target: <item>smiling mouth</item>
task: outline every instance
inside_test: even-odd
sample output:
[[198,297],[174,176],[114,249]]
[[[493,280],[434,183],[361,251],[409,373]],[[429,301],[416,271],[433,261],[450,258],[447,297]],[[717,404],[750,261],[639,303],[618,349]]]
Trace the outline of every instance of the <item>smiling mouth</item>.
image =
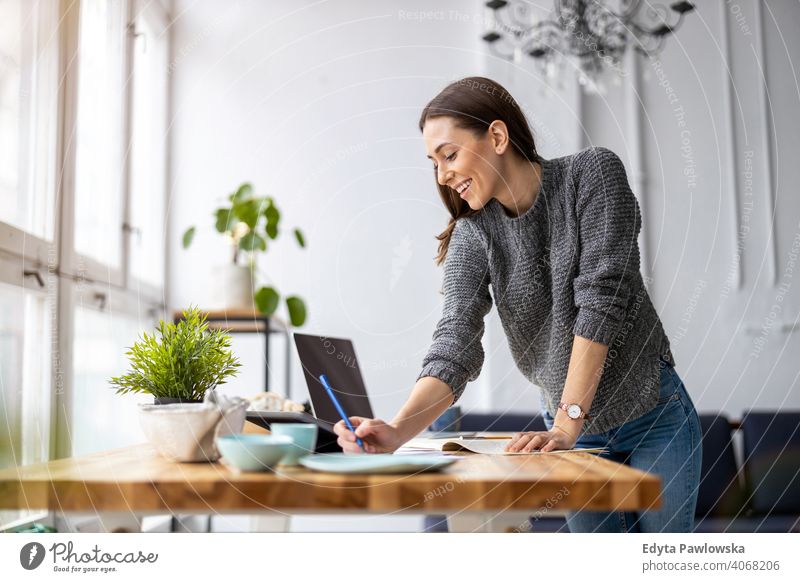
[[472,182],[472,179],[468,179],[456,186],[456,190],[459,194],[462,199],[470,190]]

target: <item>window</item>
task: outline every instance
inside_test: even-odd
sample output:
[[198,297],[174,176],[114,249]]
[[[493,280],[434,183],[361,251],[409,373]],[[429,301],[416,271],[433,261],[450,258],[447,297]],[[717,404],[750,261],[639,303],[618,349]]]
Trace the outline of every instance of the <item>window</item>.
[[[59,11],[57,1],[3,0],[0,4],[0,165],[0,420],[0,468],[48,460],[50,454],[52,389],[52,323],[55,311],[55,281],[38,271],[36,279],[25,275],[52,259],[51,249],[55,239],[55,177],[57,173],[58,135]],[[42,517],[41,511],[0,511],[0,527]]]
[[[17,280],[15,285],[0,281],[0,416],[3,429],[0,435],[0,467],[18,466],[45,461],[49,455],[51,404],[51,340],[52,302],[48,300],[48,293],[43,290],[26,288]],[[27,517],[35,517],[42,512],[18,511],[0,511],[0,526]]]
[[[0,469],[142,442],[136,403],[149,399],[135,395],[117,395],[107,380],[129,368],[125,352],[143,330],[151,330],[163,312],[164,281],[168,44],[166,34],[167,16],[159,0],[0,0],[0,353]],[[42,517],[41,513],[0,510],[0,529]]]
[[132,134],[130,164],[130,273],[134,281],[160,289],[164,282],[164,256],[166,201],[167,106],[168,45],[166,35],[166,18],[158,9],[158,4],[147,3],[135,19],[135,39],[133,58]]
[[52,241],[54,233],[54,224],[58,96],[58,2],[30,2],[26,0],[5,0],[0,3],[0,153],[0,221],[3,225],[2,249],[19,254],[25,252],[25,242],[32,244],[30,236]]
[[136,304],[125,293],[113,292],[109,295],[106,289],[88,285],[74,292],[73,353],[73,376],[70,407],[72,411],[69,434],[72,455],[81,455],[138,443],[144,440],[138,421],[138,403],[152,403],[152,397],[134,394],[118,395],[108,382],[110,377],[124,373],[128,367],[125,350],[132,345],[143,330],[151,330],[155,324],[153,314],[146,314],[141,320],[131,306]]
[[128,367],[125,353],[143,329],[152,329],[163,296],[165,241],[167,66],[166,17],[155,2],[141,3],[100,0],[82,0],[80,8],[78,85],[75,126],[74,251],[69,253],[70,271],[83,277],[79,283],[67,282],[63,306],[69,311],[71,354],[69,413],[61,436],[71,444],[70,453],[76,455],[142,442],[136,402],[152,401],[145,396],[119,395],[108,384],[109,377],[123,373]]
[[124,153],[125,45],[125,2],[101,0],[81,0],[78,57],[77,115],[73,130],[75,151],[74,216],[74,250],[81,257],[87,257],[112,270],[120,270],[122,266],[122,219],[124,175]]

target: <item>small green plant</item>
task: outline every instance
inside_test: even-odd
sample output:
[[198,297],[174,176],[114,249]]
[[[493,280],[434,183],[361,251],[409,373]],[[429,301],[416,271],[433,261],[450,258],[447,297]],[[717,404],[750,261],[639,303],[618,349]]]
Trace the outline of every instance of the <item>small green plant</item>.
[[240,363],[230,350],[231,337],[224,330],[209,330],[205,315],[195,307],[184,311],[183,318],[177,323],[160,321],[155,333],[151,335],[145,332],[140,339],[126,352],[132,368],[126,375],[111,378],[111,385],[117,387],[116,394],[122,394],[134,392],[150,394],[157,398],[180,398],[188,400],[203,400],[206,391],[225,383],[226,379],[237,374]]
[[[214,211],[215,229],[227,238],[232,245],[232,263],[238,266],[244,260],[252,274],[255,270],[256,252],[267,252],[268,241],[278,238],[281,214],[271,196],[255,197],[252,185],[244,182],[236,191],[228,196],[230,204]],[[271,316],[280,305],[281,294],[272,286],[262,286],[254,293],[254,302],[259,311],[266,316]],[[292,325],[299,327],[305,322],[307,311],[304,301],[299,296],[294,295],[284,298]],[[184,250],[190,247],[196,233],[196,227],[192,226],[185,231],[182,237],[182,243]],[[305,237],[299,228],[293,230],[295,242],[303,249],[306,245]]]

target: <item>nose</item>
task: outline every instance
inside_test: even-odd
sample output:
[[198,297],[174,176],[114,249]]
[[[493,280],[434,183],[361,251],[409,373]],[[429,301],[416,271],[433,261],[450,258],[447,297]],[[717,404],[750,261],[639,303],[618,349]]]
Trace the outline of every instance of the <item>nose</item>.
[[440,166],[437,170],[437,180],[440,185],[446,185],[452,177],[452,172],[445,172]]

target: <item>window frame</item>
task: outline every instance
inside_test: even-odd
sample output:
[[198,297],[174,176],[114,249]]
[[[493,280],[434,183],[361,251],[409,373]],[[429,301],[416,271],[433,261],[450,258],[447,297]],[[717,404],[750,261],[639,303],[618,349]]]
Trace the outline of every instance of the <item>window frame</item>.
[[[25,275],[23,270],[19,270],[20,260],[24,263],[24,259],[18,255],[0,249],[0,283],[13,287],[18,287],[22,293],[34,293],[48,298],[52,293],[55,297],[55,301],[51,308],[57,315],[59,302],[58,289],[59,282],[57,278],[47,276],[42,278],[44,285],[38,285],[37,280]],[[52,364],[54,356],[51,352],[50,387],[49,401],[50,415],[50,420],[48,428],[49,441],[45,457],[49,459],[53,459],[54,444],[56,437],[56,428],[53,422],[52,412],[58,397],[55,389],[57,378],[57,370]],[[54,518],[48,510],[27,510],[30,513],[4,524],[0,522],[0,532],[11,530],[35,522],[42,522],[52,526],[54,522]],[[56,333],[52,329],[50,333]]]
[[[125,235],[124,245],[126,288],[138,290],[144,297],[164,303],[166,295],[167,265],[166,249],[168,245],[169,223],[167,216],[169,184],[169,134],[170,88],[168,68],[166,73],[165,94],[165,153],[163,187],[165,216],[161,217],[164,237],[164,258],[161,288],[134,276],[131,267],[131,240],[136,234],[136,225],[132,224],[131,187],[131,154],[133,143],[132,117],[133,113],[133,93],[136,80],[133,76],[137,29],[135,29],[137,17],[147,18],[160,35],[167,35],[169,30],[169,15],[159,1],[132,0],[130,4],[128,33],[129,67],[130,77],[133,82],[128,83],[127,142],[130,146],[126,158],[127,173],[126,178],[126,194],[124,208],[124,224]],[[169,38],[165,39],[167,65],[169,64],[171,49]]]
[[[62,87],[57,87],[55,111],[56,119],[54,168],[51,168],[54,173],[55,181],[52,194],[53,198],[52,227],[53,239],[49,240],[27,232],[19,227],[0,220],[0,251],[23,260],[26,269],[38,269],[48,266],[48,259],[54,252],[57,257],[58,243],[61,233],[61,221],[58,170],[63,165],[63,136],[61,119],[63,119],[63,94]],[[56,51],[58,51],[56,58],[59,74],[64,70],[64,28],[59,26]],[[67,0],[58,0],[56,19],[63,22],[67,5]],[[33,60],[29,54],[23,61]],[[23,45],[26,50],[27,45]]]
[[[50,362],[50,389],[49,448],[47,456],[50,460],[72,456],[68,431],[75,413],[72,409],[74,312],[79,302],[85,306],[96,299],[96,292],[105,295],[105,309],[140,318],[166,318],[167,252],[170,229],[168,214],[170,163],[168,133],[165,137],[163,238],[164,268],[163,284],[159,287],[137,280],[131,273],[131,228],[129,222],[131,205],[130,150],[132,139],[132,107],[134,28],[135,18],[142,9],[168,35],[170,12],[161,0],[107,0],[111,2],[123,1],[125,10],[124,67],[125,80],[122,129],[119,138],[123,155],[119,225],[122,254],[119,268],[112,268],[75,251],[75,170],[76,154],[72,138],[77,124],[79,73],[78,50],[82,0],[56,0],[55,14],[59,18],[57,69],[59,79],[54,110],[55,116],[53,168],[52,242],[28,233],[13,225],[0,221],[0,282],[52,296],[54,315],[51,332],[54,337]],[[55,523],[53,512],[43,511],[0,526],[0,532],[36,521],[51,524]],[[171,82],[168,74],[164,93],[167,131],[171,109]],[[168,36],[165,41],[167,63],[171,57],[171,42]]]
[[[66,279],[60,280],[59,305],[59,322],[58,339],[61,350],[61,373],[70,386],[74,378],[73,336],[75,312],[77,307],[89,308],[102,313],[117,313],[138,318],[148,317],[154,320],[166,317],[164,306],[158,302],[143,300],[135,291],[120,289],[108,284]],[[56,436],[51,441],[51,447],[55,447],[56,459],[72,456],[70,430],[75,414],[73,403],[73,391],[68,389],[57,393],[56,425],[51,434]]]
[[[118,218],[121,255],[120,267],[116,268],[104,264],[93,258],[82,255],[75,249],[76,151],[73,139],[77,132],[80,77],[79,70],[80,18],[83,1],[77,0],[68,7],[62,24],[65,29],[64,50],[67,60],[63,75],[64,102],[63,117],[64,136],[72,136],[63,146],[62,175],[60,194],[62,205],[61,221],[63,226],[60,242],[60,261],[62,274],[92,281],[104,281],[121,288],[125,287],[125,275],[127,264],[124,224],[124,210],[128,193],[127,154],[123,158],[120,194],[121,198]],[[129,35],[126,34],[125,43],[126,48],[123,62],[125,83],[122,108],[123,114],[121,137],[123,146],[129,144],[129,128],[128,110],[130,106],[130,54]],[[126,0],[118,0],[124,4],[123,8],[129,23],[130,3]]]
[[[166,272],[162,289],[140,281],[130,274],[131,227],[130,222],[130,147],[132,139],[133,51],[135,47],[135,17],[139,6],[150,6],[167,30],[168,13],[160,2],[143,3],[139,0],[119,0],[125,3],[126,24],[124,65],[126,82],[124,94],[122,142],[126,153],[123,159],[119,235],[122,239],[122,260],[117,270],[76,252],[74,245],[75,213],[75,149],[62,141],[63,169],[60,194],[61,205],[60,272],[58,307],[58,341],[60,348],[62,377],[68,384],[72,379],[72,336],[74,324],[73,310],[76,300],[81,300],[86,304],[94,300],[94,294],[102,294],[108,308],[130,313],[140,313],[144,308],[150,312],[165,313]],[[65,9],[62,24],[64,29],[63,48],[64,56],[63,135],[72,135],[76,127],[78,110],[79,67],[72,55],[76,55],[79,47],[81,1],[60,0]],[[51,433],[56,436],[51,443],[56,458],[71,456],[68,435],[73,414],[68,388],[55,398],[54,412],[55,428]],[[165,218],[164,254],[166,258],[168,222]],[[169,113],[170,87],[167,83],[165,105]],[[169,156],[165,162],[165,182],[169,175]],[[167,186],[164,192],[166,208]]]

